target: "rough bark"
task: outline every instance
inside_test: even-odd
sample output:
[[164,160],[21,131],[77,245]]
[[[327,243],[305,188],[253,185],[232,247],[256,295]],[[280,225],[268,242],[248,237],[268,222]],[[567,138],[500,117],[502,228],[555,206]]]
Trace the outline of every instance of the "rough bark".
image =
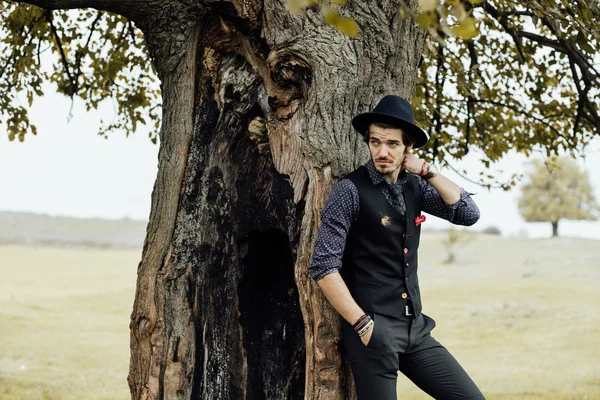
[[385,93],[412,97],[424,36],[412,21],[399,18],[400,0],[351,1],[341,12],[357,21],[362,31],[358,38],[350,38],[325,25],[317,12],[310,10],[302,17],[290,14],[283,0],[264,0],[200,2],[156,0],[122,12],[143,30],[162,84],[163,115],[159,156],[159,170],[152,197],[152,207],[142,259],[139,265],[136,296],[131,319],[131,361],[128,379],[133,399],[339,399],[352,397],[352,379],[340,353],[339,320],[307,273],[319,222],[319,213],[334,182],[367,159],[366,148],[349,124],[353,115],[371,109]]
[[148,18],[139,22],[139,26],[143,29],[161,81],[163,101],[163,113],[157,178],[153,192],[150,218],[141,261],[139,265],[135,300],[131,317],[131,359],[128,380],[133,399],[178,398],[190,398],[192,386],[191,377],[195,360],[194,331],[190,324],[193,320],[188,309],[181,306],[178,317],[172,318],[168,311],[183,302],[182,298],[174,300],[166,295],[172,276],[180,271],[172,259],[176,221],[180,204],[180,196],[190,145],[194,130],[194,109],[196,98],[197,52],[200,34],[198,21],[204,13],[191,2],[167,2],[157,8],[149,7],[146,11]]
[[552,224],[552,237],[558,237],[558,221],[550,223]]

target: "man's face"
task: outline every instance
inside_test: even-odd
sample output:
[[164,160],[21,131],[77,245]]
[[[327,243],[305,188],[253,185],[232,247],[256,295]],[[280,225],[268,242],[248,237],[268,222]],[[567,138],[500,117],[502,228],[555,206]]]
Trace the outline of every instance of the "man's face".
[[392,178],[391,181],[395,182],[400,172],[404,158],[404,154],[410,150],[412,146],[406,147],[403,142],[401,129],[391,128],[382,128],[371,124],[369,131],[370,135],[369,140],[369,148],[371,157],[378,172],[387,177]]

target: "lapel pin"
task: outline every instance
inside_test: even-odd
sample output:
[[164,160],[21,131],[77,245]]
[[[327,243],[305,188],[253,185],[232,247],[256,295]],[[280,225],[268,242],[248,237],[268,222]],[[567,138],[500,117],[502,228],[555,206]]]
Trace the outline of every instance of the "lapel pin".
[[391,218],[388,216],[383,216],[381,219],[381,224],[385,227],[389,226],[391,222]]

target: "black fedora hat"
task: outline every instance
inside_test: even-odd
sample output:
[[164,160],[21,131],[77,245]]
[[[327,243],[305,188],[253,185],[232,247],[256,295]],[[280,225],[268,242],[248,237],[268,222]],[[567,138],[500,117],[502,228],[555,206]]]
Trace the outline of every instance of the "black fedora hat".
[[378,122],[392,125],[405,130],[407,134],[413,138],[415,142],[413,148],[418,148],[424,146],[427,142],[429,138],[426,132],[414,124],[414,117],[412,108],[409,102],[402,97],[391,95],[387,95],[381,99],[372,112],[364,113],[360,114],[353,118],[352,125],[360,134],[365,135],[370,124]]

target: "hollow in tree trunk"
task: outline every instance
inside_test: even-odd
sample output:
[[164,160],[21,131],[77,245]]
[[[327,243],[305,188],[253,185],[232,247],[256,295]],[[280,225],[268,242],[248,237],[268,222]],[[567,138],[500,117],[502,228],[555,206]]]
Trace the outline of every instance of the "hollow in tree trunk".
[[344,399],[352,396],[352,378],[340,352],[339,316],[328,304],[308,272],[321,209],[334,182],[367,160],[367,148],[349,123],[356,113],[370,110],[385,93],[412,98],[424,37],[413,21],[399,17],[400,1],[352,2],[344,9],[362,28],[357,38],[340,35],[311,10],[302,18],[289,13],[284,1],[206,3],[208,8],[190,19],[174,8],[157,14],[155,21],[140,21],[162,83],[164,110],[159,157],[159,170],[152,198],[152,210],[138,276],[136,296],[131,322],[131,360],[128,381],[134,399]]

